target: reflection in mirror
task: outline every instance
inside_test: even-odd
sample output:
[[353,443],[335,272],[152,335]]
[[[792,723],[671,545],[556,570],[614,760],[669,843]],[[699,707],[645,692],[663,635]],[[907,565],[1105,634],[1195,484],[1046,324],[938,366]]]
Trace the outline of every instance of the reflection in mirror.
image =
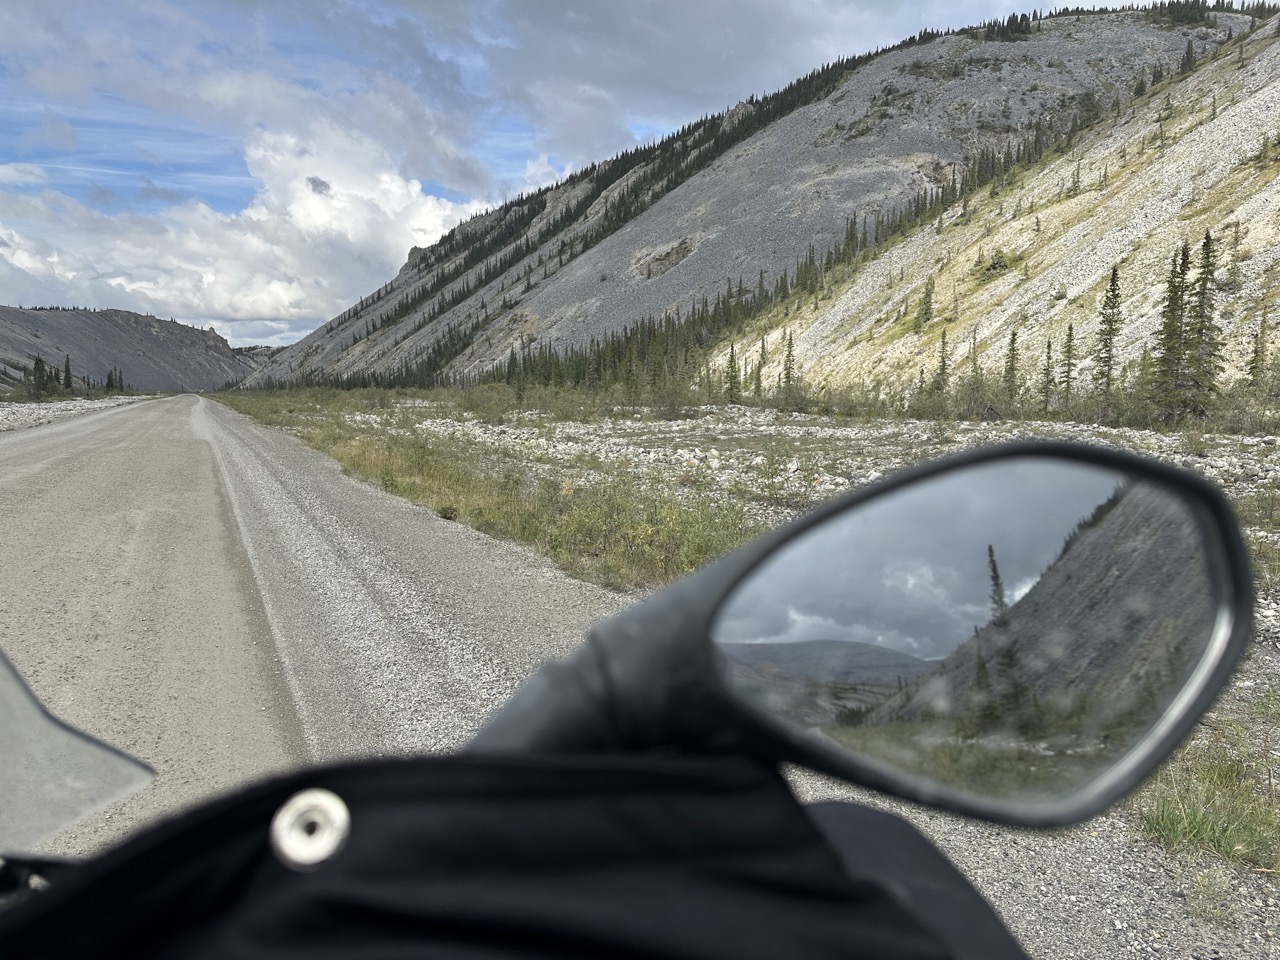
[[756,707],[881,768],[982,800],[1006,803],[1063,800],[1097,779],[1150,732],[1191,677],[1211,640],[1218,604],[1198,523],[1182,499],[1158,485],[1104,467],[1040,456],[1025,456],[966,466],[894,491],[835,515],[788,543],[748,575],[723,604],[712,629],[727,680],[736,693]]

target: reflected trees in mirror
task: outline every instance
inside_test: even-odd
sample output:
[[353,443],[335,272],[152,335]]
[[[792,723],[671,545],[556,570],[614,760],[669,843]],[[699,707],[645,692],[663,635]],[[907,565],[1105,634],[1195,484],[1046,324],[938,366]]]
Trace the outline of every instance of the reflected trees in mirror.
[[764,561],[734,589],[718,614],[712,630],[730,685],[746,702],[874,765],[990,801],[1056,798],[1083,788],[1144,739],[1186,684],[1212,637],[1217,604],[1198,522],[1182,499],[1158,485],[1102,467],[1046,457],[1027,456],[959,468],[857,505],[802,534]]

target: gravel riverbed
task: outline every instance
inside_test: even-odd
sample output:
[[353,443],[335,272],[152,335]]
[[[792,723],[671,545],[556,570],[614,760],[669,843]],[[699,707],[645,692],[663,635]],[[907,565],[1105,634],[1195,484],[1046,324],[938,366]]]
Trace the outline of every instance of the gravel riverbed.
[[73,399],[42,403],[22,403],[0,402],[0,432],[34,427],[144,400],[151,397],[117,396],[97,400]]
[[[1171,433],[1048,422],[948,423],[897,420],[856,422],[746,407],[707,407],[673,421],[630,410],[586,422],[556,420],[533,411],[483,419],[418,400],[386,412],[347,415],[372,426],[446,436],[469,445],[478,457],[500,464],[516,463],[564,482],[590,483],[593,477],[622,471],[680,497],[734,498],[746,504],[748,518],[772,527],[817,503],[921,461],[988,444],[1035,438],[1071,440],[1125,449],[1195,471],[1221,485],[1231,497],[1268,496],[1280,486],[1280,437]],[[907,817],[940,846],[990,899],[1032,956],[1039,958],[1227,958],[1280,957],[1280,896],[1271,873],[1230,865],[1210,856],[1172,855],[1141,837],[1138,810],[1126,804],[1071,830],[1040,832],[999,828],[870,795],[857,796]],[[1256,643],[1228,699],[1275,695],[1280,668],[1280,607],[1274,594],[1258,597]],[[790,779],[801,798],[818,800],[851,795],[848,786],[795,770]],[[1250,530],[1251,537],[1270,537],[1266,531]]]

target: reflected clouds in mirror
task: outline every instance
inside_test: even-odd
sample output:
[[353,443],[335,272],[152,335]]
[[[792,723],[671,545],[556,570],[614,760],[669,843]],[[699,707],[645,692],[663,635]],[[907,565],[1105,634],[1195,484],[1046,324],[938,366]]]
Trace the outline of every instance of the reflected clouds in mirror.
[[1125,481],[1121,474],[1091,466],[1027,458],[976,467],[932,480],[924,490],[912,488],[877,499],[872,505],[840,515],[779,551],[739,589],[724,606],[714,627],[717,641],[733,643],[849,640],[876,645],[928,660],[945,657],[990,615],[987,545],[993,546],[1010,603],[1024,595],[1053,561],[1070,532]]
[[1097,465],[1029,454],[960,466],[872,498],[829,517],[768,556],[733,589],[711,625],[727,683],[742,700],[825,743],[917,779],[992,801],[1052,799],[1078,791],[1107,771],[1154,729],[1206,655],[1220,602],[1201,525],[1184,500],[1161,485]]

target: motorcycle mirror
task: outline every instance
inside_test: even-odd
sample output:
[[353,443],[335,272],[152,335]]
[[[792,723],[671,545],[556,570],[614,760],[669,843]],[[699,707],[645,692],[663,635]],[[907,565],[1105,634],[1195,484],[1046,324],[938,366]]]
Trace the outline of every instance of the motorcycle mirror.
[[1192,475],[1112,452],[1048,447],[981,454],[916,471],[812,518],[743,573],[716,610],[709,628],[724,682],[735,701],[791,745],[795,758],[817,769],[927,803],[1003,822],[1045,826],[1079,821],[1127,793],[1174,748],[1224,684],[1250,633],[1252,582],[1236,524],[1218,491]]
[[915,468],[830,502],[595,626],[577,653],[538,672],[480,732],[468,749],[477,752],[619,753],[650,750],[745,751],[768,763],[790,762],[929,805],[1018,826],[1060,826],[1090,817],[1133,789],[1186,736],[1226,682],[1251,633],[1253,582],[1238,525],[1222,493],[1197,475],[1123,452],[1071,443],[1031,441],[986,448]]

